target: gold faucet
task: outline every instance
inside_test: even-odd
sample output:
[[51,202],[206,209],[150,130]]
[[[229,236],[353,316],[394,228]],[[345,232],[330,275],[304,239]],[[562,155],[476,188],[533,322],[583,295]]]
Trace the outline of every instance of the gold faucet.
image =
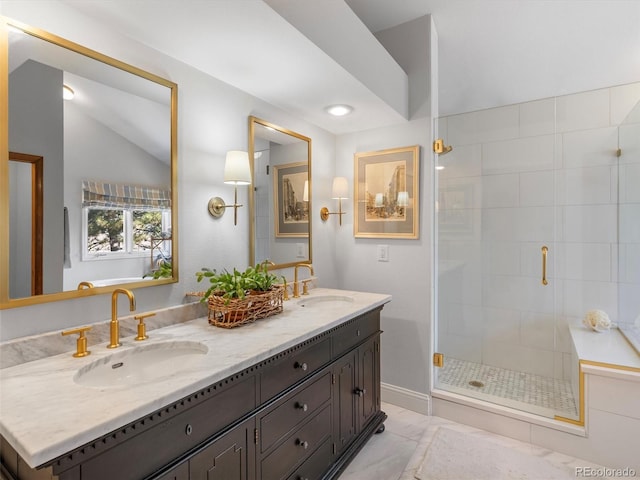
[[78,284],[77,290],[81,290],[84,288],[90,289],[95,287],[94,286],[93,283],[87,281],[83,281]]
[[299,292],[298,273],[298,268],[301,267],[306,267],[309,269],[311,277],[313,274],[314,276],[314,271],[312,266],[313,265],[304,263],[300,263],[300,264],[295,265],[294,272],[293,296],[293,298],[299,298],[300,296]]
[[134,294],[130,290],[121,288],[116,288],[112,294],[112,316],[110,324],[110,342],[107,348],[116,348],[120,346],[119,339],[119,324],[117,316],[117,302],[119,293],[125,294],[129,299],[130,307],[130,311],[134,311],[136,307]]

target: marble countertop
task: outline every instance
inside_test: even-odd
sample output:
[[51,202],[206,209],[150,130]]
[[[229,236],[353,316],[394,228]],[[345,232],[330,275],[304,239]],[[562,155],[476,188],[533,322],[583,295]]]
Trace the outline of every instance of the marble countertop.
[[570,332],[577,355],[580,360],[602,364],[615,368],[640,370],[640,356],[630,344],[619,330],[614,328],[604,332],[596,332],[588,328],[577,322],[570,326]]
[[[205,387],[348,320],[390,301],[389,295],[320,288],[310,290],[310,295],[285,302],[283,313],[241,327],[229,330],[210,326],[206,317],[149,332],[149,340],[136,342],[130,337],[121,339],[122,346],[114,350],[107,349],[106,344],[88,345],[92,355],[82,358],[73,358],[70,352],[0,370],[0,432],[30,466],[36,467]],[[208,347],[208,352],[192,364],[192,369],[175,374],[169,373],[160,380],[125,386],[95,387],[81,386],[74,382],[74,376],[79,370],[97,360],[145,345],[162,342],[174,342],[183,340],[200,342]],[[353,298],[353,302],[321,302],[313,306],[302,307],[301,301],[324,295],[346,295]]]

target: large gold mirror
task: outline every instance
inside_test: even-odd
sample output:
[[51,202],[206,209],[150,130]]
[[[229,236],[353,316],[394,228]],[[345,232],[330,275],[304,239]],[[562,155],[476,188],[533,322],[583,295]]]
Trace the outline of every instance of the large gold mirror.
[[269,260],[276,264],[276,268],[291,267],[299,262],[312,262],[311,221],[311,139],[305,136],[252,116],[249,120],[249,156],[252,161],[253,187],[250,192],[251,227],[250,232],[250,263],[255,264]]
[[119,285],[136,288],[177,282],[177,84],[41,30],[0,16],[0,94],[2,98],[0,146],[0,308],[9,308],[110,292]]

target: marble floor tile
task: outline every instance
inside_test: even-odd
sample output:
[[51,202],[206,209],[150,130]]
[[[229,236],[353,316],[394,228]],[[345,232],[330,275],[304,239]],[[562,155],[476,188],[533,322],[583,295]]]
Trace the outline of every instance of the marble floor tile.
[[[339,480],[415,480],[425,473],[423,463],[441,428],[463,435],[468,438],[472,445],[474,439],[480,439],[481,443],[491,442],[499,452],[509,452],[498,456],[518,459],[508,466],[514,476],[506,478],[538,479],[530,464],[535,459],[543,458],[555,468],[564,468],[573,479],[576,466],[596,466],[590,463],[549,450],[438,417],[422,415],[388,403],[382,403],[382,409],[388,416],[383,433],[374,435],[353,460],[341,476]],[[492,467],[496,459],[486,458],[486,467]],[[454,480],[477,480],[472,473],[467,477]],[[473,465],[471,457],[468,462],[470,472],[479,465]],[[455,461],[460,465],[460,458]]]
[[373,436],[340,477],[340,480],[379,480],[398,479],[404,470],[415,449],[417,442],[387,431]]

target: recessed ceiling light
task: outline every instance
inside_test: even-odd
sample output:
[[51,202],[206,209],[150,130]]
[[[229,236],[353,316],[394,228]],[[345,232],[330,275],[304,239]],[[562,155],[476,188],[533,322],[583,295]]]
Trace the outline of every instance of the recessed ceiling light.
[[437,170],[442,170],[446,168],[442,165],[438,165],[434,168]]
[[63,85],[63,99],[68,100],[74,99],[75,93],[69,86],[65,85]]
[[353,107],[350,106],[345,104],[336,104],[338,105],[333,105],[326,107],[326,111],[330,114],[334,116],[343,116],[349,114],[353,111]]

